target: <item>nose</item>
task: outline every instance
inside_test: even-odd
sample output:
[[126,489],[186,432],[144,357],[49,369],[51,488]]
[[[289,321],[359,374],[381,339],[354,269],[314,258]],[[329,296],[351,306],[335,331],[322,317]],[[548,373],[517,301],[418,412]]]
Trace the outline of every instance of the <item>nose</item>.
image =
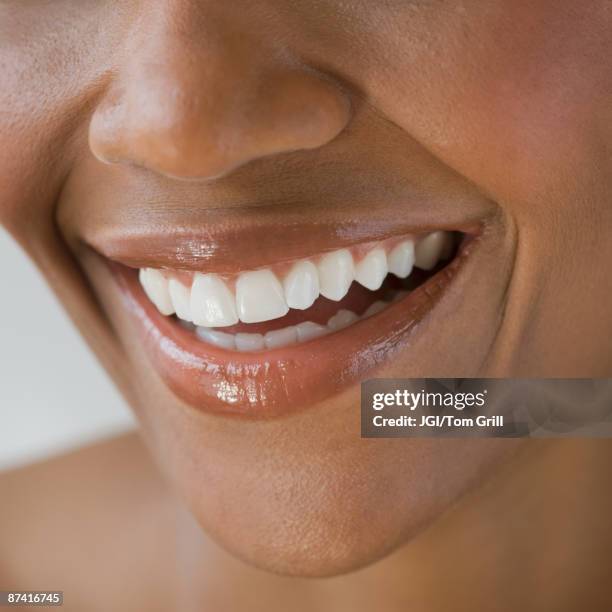
[[100,98],[89,125],[90,149],[97,158],[106,163],[136,165],[166,176],[188,179],[208,179],[220,177],[247,163],[262,157],[322,147],[336,137],[348,124],[351,114],[349,97],[335,80],[308,67],[282,59],[286,56],[257,39],[232,27],[219,18],[171,18],[152,11],[140,18],[131,30],[126,46],[119,55],[123,57]]

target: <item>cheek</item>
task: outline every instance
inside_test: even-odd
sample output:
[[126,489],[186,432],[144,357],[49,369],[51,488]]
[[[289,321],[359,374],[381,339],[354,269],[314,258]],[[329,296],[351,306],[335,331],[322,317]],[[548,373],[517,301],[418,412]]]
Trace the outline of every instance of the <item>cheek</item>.
[[86,133],[86,119],[92,101],[97,94],[97,87],[103,80],[111,54],[104,50],[112,48],[121,33],[112,10],[106,3],[90,2],[77,10],[66,0],[50,3],[20,3],[15,7],[4,7],[0,2],[0,73],[2,77],[0,90],[0,222],[22,241],[30,238],[27,234],[40,229],[42,215],[46,213],[45,224],[50,225],[50,214],[59,194],[62,182],[70,169],[77,150],[83,148],[79,138]]
[[[451,167],[472,180],[496,200],[516,208],[551,199],[551,190],[555,200],[570,187],[576,189],[592,181],[594,168],[609,163],[606,147],[609,142],[612,110],[612,14],[607,3],[599,2],[578,5],[570,2],[503,2],[494,0],[459,10],[439,10],[417,16],[413,32],[405,19],[405,30],[392,35],[371,54],[375,57],[390,57],[389,66],[369,74],[370,81],[363,86],[375,102],[390,118]],[[575,205],[576,198],[566,201],[567,206]]]

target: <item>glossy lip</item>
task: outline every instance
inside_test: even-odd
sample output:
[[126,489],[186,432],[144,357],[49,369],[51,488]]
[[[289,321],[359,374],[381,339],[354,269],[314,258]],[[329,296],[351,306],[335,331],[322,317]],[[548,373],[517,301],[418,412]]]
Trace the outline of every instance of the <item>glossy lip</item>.
[[384,220],[372,220],[357,214],[352,222],[306,222],[301,215],[298,219],[287,213],[282,220],[256,217],[252,218],[244,211],[242,217],[230,216],[226,219],[217,219],[209,212],[196,223],[186,221],[181,223],[168,217],[158,228],[142,225],[119,224],[95,231],[83,237],[83,242],[105,258],[132,268],[153,268],[233,275],[244,270],[252,270],[320,255],[326,252],[344,248],[352,249],[366,243],[374,243],[392,238],[405,238],[421,236],[434,231],[455,231],[472,236],[477,235],[482,224],[482,213],[467,220],[452,219],[446,224],[410,223],[399,220],[387,212]]
[[146,297],[138,282],[135,269],[108,261],[112,272],[118,282],[127,308],[135,322],[153,365],[167,385],[179,398],[196,409],[206,412],[250,418],[266,418],[282,416],[315,404],[366,378],[380,365],[409,343],[411,336],[418,331],[419,322],[432,311],[461,268],[478,241],[471,235],[450,263],[407,296],[379,313],[332,334],[301,344],[253,353],[240,353],[215,347],[198,340],[193,334],[181,327],[175,319],[162,316]]

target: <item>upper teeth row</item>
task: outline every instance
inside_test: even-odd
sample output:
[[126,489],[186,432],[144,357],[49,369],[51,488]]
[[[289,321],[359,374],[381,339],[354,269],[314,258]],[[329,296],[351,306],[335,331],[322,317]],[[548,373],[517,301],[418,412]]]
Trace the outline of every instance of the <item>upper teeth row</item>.
[[309,260],[299,260],[281,280],[270,268],[244,272],[237,277],[234,291],[219,275],[195,273],[190,289],[175,278],[168,278],[158,270],[150,268],[139,269],[139,279],[147,295],[163,315],[176,314],[179,318],[199,326],[212,327],[230,326],[240,322],[255,323],[283,317],[291,309],[308,309],[320,295],[339,302],[346,294],[354,279],[369,290],[379,289],[389,271],[400,278],[407,278],[414,266],[427,270],[432,269],[442,257],[448,256],[452,239],[448,232],[437,231],[429,234],[415,244],[413,240],[404,240],[388,251],[381,245],[374,246],[357,264],[349,250],[343,249],[325,254],[315,263]]

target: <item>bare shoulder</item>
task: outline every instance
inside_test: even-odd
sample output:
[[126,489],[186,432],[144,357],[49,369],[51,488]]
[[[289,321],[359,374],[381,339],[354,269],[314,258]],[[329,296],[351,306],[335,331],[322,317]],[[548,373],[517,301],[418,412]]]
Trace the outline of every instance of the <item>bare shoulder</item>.
[[122,489],[130,485],[136,486],[141,490],[147,485],[160,484],[158,475],[139,437],[134,432],[99,442],[53,458],[0,474],[0,495],[5,503],[0,505],[0,529],[8,524],[15,528],[21,523],[27,523],[30,518],[38,523],[46,516],[76,514],[77,506],[85,513],[98,505],[100,501],[112,499],[120,500]]
[[95,575],[98,579],[108,571],[120,572],[122,564],[135,562],[149,551],[141,545],[156,528],[162,533],[168,496],[164,485],[144,446],[136,434],[131,433],[84,448],[37,464],[0,474],[0,580],[6,588],[66,588],[85,586]]

